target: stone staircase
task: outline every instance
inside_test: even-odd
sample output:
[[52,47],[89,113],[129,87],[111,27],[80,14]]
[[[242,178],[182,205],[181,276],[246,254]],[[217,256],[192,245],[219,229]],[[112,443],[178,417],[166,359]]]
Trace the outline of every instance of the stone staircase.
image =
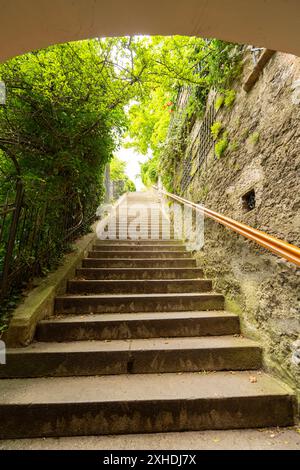
[[[161,240],[163,233],[160,225],[158,232],[160,239],[144,240],[98,240],[78,270],[76,279],[70,280],[66,294],[56,298],[54,315],[38,324],[35,342],[25,348],[8,350],[7,364],[0,366],[0,438],[13,438],[138,433],[216,429],[229,429],[292,425],[294,421],[294,396],[286,386],[262,371],[262,351],[258,344],[241,336],[238,316],[224,310],[224,297],[212,290],[212,281],[203,277],[203,273],[182,242],[174,239]],[[151,197],[135,192],[128,199],[128,207],[138,202],[146,207]],[[117,227],[119,236],[124,227],[119,216]],[[154,228],[149,224],[148,233]]]

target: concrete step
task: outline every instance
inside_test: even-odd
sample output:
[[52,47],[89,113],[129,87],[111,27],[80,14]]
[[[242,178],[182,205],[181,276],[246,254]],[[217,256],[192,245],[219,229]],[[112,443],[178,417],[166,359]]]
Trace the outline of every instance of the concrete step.
[[127,237],[131,239],[153,239],[158,241],[164,236],[165,239],[176,239],[176,236],[173,230],[167,231],[168,230],[154,229],[146,229],[146,227],[143,231],[133,232],[128,228],[129,229],[116,228],[116,232],[121,239],[127,238]]
[[[116,222],[116,226],[121,228],[126,229],[126,227],[134,231],[137,230],[144,230],[148,228],[150,230],[153,228],[157,230],[162,228],[171,230],[170,229],[174,228],[174,226],[172,222],[170,222],[160,219],[158,224],[158,221],[151,221],[149,217],[148,216],[148,221],[147,218],[137,220],[137,218],[132,218],[128,219],[127,226],[125,222],[121,220],[120,220]],[[113,225],[114,221],[112,224]]]
[[110,244],[104,244],[106,243],[101,244],[97,244],[93,245],[93,251],[110,252],[123,251],[127,251],[125,252],[140,250],[150,252],[148,251],[169,252],[167,251],[174,252],[181,252],[186,250],[185,245],[173,244],[163,244],[161,243],[140,245],[134,244],[135,245],[116,244],[118,243]]
[[111,314],[101,314],[74,316],[69,315],[62,318],[58,318],[54,317],[48,320],[44,320],[37,325],[36,337],[37,341],[52,342],[91,340],[106,340],[142,338],[210,336],[227,335],[232,335],[240,333],[239,316],[222,311],[185,311],[183,312],[158,312]]
[[105,341],[82,341],[58,343],[48,343],[36,342],[27,347],[7,350],[6,365],[0,368],[0,378],[6,378],[87,376],[94,375],[160,373],[229,370],[244,370],[259,369],[261,365],[261,349],[255,342],[246,339],[229,336],[218,337],[168,338],[140,339]]
[[129,229],[121,229],[115,228],[117,229],[109,233],[109,237],[112,238],[114,237],[122,239],[135,239],[143,241],[144,240],[154,240],[158,241],[163,238],[167,240],[173,240],[177,238],[173,230],[169,231],[156,229],[149,230],[151,229],[144,229],[143,231],[133,232]]
[[106,226],[102,232],[100,238],[103,241],[108,240],[119,239],[122,241],[137,241],[143,242],[147,241],[152,242],[167,241],[171,242],[176,241],[180,241],[182,244],[182,239],[177,234],[174,230],[163,229],[151,229],[147,227],[140,230],[139,229],[135,230],[127,228],[121,228],[113,226]]
[[147,241],[151,243],[152,244],[155,242],[160,242],[167,241],[171,242],[177,240],[177,237],[171,236],[166,235],[161,233],[160,234],[151,236],[150,232],[147,234],[141,235],[136,237],[132,237],[131,235],[126,233],[124,234],[119,234],[118,231],[115,235],[115,233],[108,235],[102,236],[103,241],[110,241],[116,243],[130,240],[131,241],[139,241],[140,243],[144,243]]
[[195,279],[203,277],[203,270],[199,268],[169,268],[165,267],[163,268],[80,268],[76,270],[76,276],[80,278],[101,280],[102,279],[130,280],[135,279],[139,280],[152,279],[161,279],[165,280],[170,279]]
[[172,224],[167,224],[167,223],[162,226],[162,224],[157,225],[157,224],[142,223],[142,227],[134,221],[129,221],[128,225],[124,224],[118,224],[118,223],[115,225],[111,224],[111,227],[113,227],[120,231],[131,233],[131,231],[139,233],[143,233],[146,231],[154,233],[159,233],[157,232],[166,233],[174,233],[174,228]]
[[118,251],[114,252],[100,251],[94,251],[88,251],[88,258],[98,258],[102,259],[106,258],[113,259],[117,258],[118,259],[156,259],[169,258],[173,259],[184,258],[188,258],[188,259],[192,257],[191,253],[186,251],[144,251],[140,250],[134,251]]
[[150,229],[162,229],[162,223],[164,227],[168,227],[172,228],[173,226],[172,222],[168,221],[165,219],[156,220],[152,220],[148,217],[147,219],[147,217],[143,219],[136,219],[136,217],[132,218],[129,218],[126,223],[126,220],[118,219],[115,221],[116,227],[121,228],[127,229],[128,228],[135,228],[139,229],[142,224],[142,228],[146,227]]
[[127,234],[131,238],[145,238],[145,236],[156,238],[158,238],[158,235],[162,236],[163,234],[167,239],[178,238],[175,234],[179,232],[174,231],[173,227],[163,226],[165,227],[157,227],[143,226],[142,228],[133,226],[132,227],[128,227],[116,226],[116,231],[121,234]]
[[223,295],[214,293],[183,293],[179,294],[152,294],[114,295],[67,295],[55,297],[55,312],[61,314],[107,313],[154,312],[201,310],[224,310],[224,299]]
[[138,374],[107,376],[21,379],[5,379],[0,381],[1,392],[0,397],[0,438],[56,437],[61,436],[162,432],[214,429],[231,429],[276,426],[289,426],[294,424],[294,412],[295,400],[291,390],[276,380],[265,374],[257,375],[257,383],[252,383],[251,378],[255,373],[246,371],[233,374],[226,372],[207,373],[159,374]]
[[167,452],[165,451],[181,450],[185,451],[190,450],[246,450],[250,451],[257,450],[300,450],[300,435],[296,427],[291,426],[282,428],[275,427],[254,429],[216,430],[156,433],[152,433],[91,436],[78,436],[54,438],[37,438],[0,440],[0,450],[16,450],[20,451],[29,450],[55,450],[68,451],[73,450],[82,451],[91,450],[96,451],[119,450],[126,451],[130,450],[134,451],[146,449]]
[[127,246],[136,246],[140,247],[148,245],[153,246],[151,245],[155,245],[159,246],[162,245],[173,246],[177,247],[178,246],[184,246],[182,241],[180,240],[146,240],[116,240],[110,239],[102,240],[98,239],[95,243],[96,246],[110,245]]
[[123,220],[112,220],[106,225],[123,229],[139,230],[150,229],[148,230],[155,229],[167,228],[171,229],[174,227],[172,223],[161,219],[158,222],[157,220],[151,221],[150,218],[142,220],[141,219],[137,220],[136,217],[128,217],[127,223]]
[[212,281],[205,279],[183,280],[185,279],[175,280],[163,280],[159,279],[153,280],[149,280],[146,284],[144,280],[75,280],[68,281],[67,293],[76,294],[107,294],[112,293],[117,294],[168,293],[207,292],[212,290]]
[[120,259],[98,258],[85,258],[82,262],[82,266],[86,268],[97,267],[118,268],[129,267],[133,268],[135,267],[150,268],[173,267],[179,267],[183,268],[192,267],[196,267],[196,260],[191,258],[192,259],[178,258],[168,258],[146,259],[140,259],[124,258]]

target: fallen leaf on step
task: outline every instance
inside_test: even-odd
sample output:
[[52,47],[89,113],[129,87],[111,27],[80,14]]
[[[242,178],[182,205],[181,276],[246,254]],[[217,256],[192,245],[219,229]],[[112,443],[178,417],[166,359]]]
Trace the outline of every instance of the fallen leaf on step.
[[250,375],[249,380],[251,383],[256,383],[257,382],[257,378],[255,376],[251,376]]

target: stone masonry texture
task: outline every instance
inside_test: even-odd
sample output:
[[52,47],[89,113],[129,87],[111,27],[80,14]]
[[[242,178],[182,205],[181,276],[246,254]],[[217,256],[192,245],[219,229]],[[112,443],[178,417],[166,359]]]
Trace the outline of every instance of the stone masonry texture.
[[[224,130],[228,132],[229,148],[218,160],[215,156],[213,147],[183,195],[196,202],[200,202],[209,208],[296,245],[300,247],[300,103],[300,59],[292,55],[277,52],[268,63],[250,93],[243,91],[243,83],[253,68],[253,63],[250,54],[245,56],[242,76],[232,85],[236,92],[235,103],[229,108],[221,107],[215,120],[222,123]],[[292,364],[293,344],[300,336],[300,269],[276,256],[211,220],[205,219],[205,248],[196,254],[199,266],[204,267],[205,274],[215,280],[215,289],[225,294],[227,308],[240,315],[244,332],[261,341],[264,346],[266,367],[290,384],[300,396],[300,366]],[[246,211],[243,205],[242,196],[254,188],[256,203],[254,210]],[[202,121],[196,121],[189,137],[195,136]],[[183,159],[177,163],[175,174],[182,174]],[[180,175],[174,186],[180,195]],[[191,145],[186,150],[185,158],[191,150]]]

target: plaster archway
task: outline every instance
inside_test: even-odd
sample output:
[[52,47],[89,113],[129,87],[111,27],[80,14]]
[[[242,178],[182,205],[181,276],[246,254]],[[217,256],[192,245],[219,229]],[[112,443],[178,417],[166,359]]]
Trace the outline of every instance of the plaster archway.
[[0,0],[0,61],[33,50],[42,48],[52,44],[100,36],[117,36],[138,34],[163,35],[179,34],[206,37],[215,37],[233,42],[246,43],[300,55],[299,33],[300,29],[300,0],[139,0]]

